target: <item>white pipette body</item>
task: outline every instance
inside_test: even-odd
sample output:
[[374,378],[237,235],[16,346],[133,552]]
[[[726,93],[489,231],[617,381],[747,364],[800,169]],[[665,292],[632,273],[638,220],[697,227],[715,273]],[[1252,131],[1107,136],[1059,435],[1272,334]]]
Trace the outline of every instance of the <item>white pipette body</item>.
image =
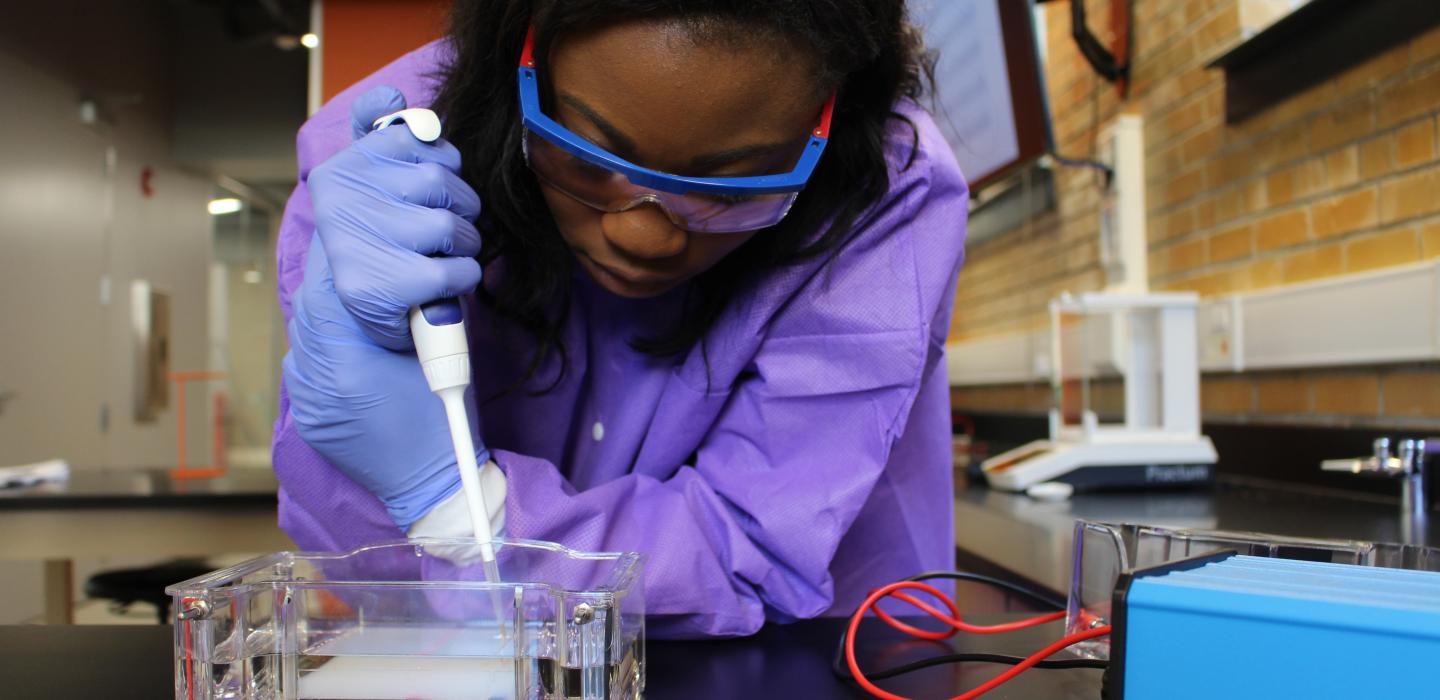
[[465,401],[465,392],[471,380],[468,340],[461,310],[457,301],[448,299],[410,309],[409,321],[419,360],[430,388],[441,400],[444,405],[465,499],[469,508],[474,536],[480,544],[483,559],[487,564],[495,560],[491,540],[493,536],[484,497]]

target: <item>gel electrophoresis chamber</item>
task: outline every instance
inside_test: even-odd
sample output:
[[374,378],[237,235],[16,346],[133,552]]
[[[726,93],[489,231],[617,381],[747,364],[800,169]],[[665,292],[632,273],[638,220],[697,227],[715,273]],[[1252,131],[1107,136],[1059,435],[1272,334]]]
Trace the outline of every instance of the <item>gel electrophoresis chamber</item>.
[[544,542],[496,539],[494,544],[501,582],[486,583],[475,540],[418,540],[377,544],[345,553],[282,552],[265,556],[166,588],[173,599],[175,634],[175,687],[177,700],[326,699],[338,700],[586,699],[638,699],[644,687],[644,603],[640,584],[641,556],[633,553],[582,553]]

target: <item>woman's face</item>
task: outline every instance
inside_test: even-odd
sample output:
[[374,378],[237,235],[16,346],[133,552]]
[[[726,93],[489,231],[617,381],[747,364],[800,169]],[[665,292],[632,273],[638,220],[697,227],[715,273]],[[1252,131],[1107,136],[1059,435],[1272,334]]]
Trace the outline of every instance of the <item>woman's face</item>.
[[[825,96],[817,94],[814,60],[781,41],[763,38],[740,41],[694,41],[679,22],[636,21],[565,36],[552,50],[548,67],[554,98],[549,113],[568,129],[631,162],[660,171],[684,175],[717,177],[755,175],[786,171],[793,166],[817,120]],[[606,213],[592,208],[541,182],[542,190],[561,234],[587,273],[599,284],[616,295],[635,298],[658,296],[711,267],[755,234],[751,232],[720,234],[692,233],[677,227],[658,206],[646,203],[624,212]]]

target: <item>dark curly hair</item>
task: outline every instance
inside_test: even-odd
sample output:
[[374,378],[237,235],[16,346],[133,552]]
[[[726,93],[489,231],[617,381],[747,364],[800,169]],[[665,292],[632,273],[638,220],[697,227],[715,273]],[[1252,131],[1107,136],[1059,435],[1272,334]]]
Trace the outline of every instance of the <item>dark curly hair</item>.
[[532,378],[550,351],[559,352],[560,370],[549,386],[559,383],[567,364],[560,336],[568,312],[574,261],[554,223],[537,181],[524,163],[515,71],[527,29],[533,25],[542,77],[549,46],[568,32],[639,19],[680,21],[697,40],[730,40],[749,35],[781,38],[818,58],[817,90],[839,89],[830,142],[813,176],[784,221],[754,237],[691,282],[686,293],[687,309],[675,329],[661,337],[631,339],[632,347],[657,356],[684,352],[699,342],[732,295],[759,271],[834,251],[848,238],[859,215],[889,189],[883,139],[899,98],[919,99],[930,77],[932,63],[924,53],[919,34],[907,21],[905,0],[457,0],[451,17],[450,40],[453,54],[440,71],[441,84],[434,107],[445,120],[447,137],[463,154],[463,175],[485,203],[477,226],[485,243],[481,264],[503,260],[503,273],[476,292],[481,302],[534,336],[535,349],[524,375],[511,388]]

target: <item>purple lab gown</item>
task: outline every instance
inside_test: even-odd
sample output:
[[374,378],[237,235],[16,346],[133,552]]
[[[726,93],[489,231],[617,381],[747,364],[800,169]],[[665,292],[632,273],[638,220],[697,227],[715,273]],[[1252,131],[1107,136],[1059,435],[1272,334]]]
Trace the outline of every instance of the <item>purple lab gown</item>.
[[[968,189],[948,147],[925,111],[906,101],[896,107],[918,127],[918,149],[911,163],[912,130],[896,120],[886,142],[891,188],[858,222],[858,230],[838,254],[766,271],[731,301],[699,347],[676,358],[656,358],[633,352],[627,341],[658,329],[675,313],[679,293],[638,301],[614,297],[586,279],[577,282],[564,338],[569,364],[563,380],[549,393],[512,392],[481,406],[481,435],[508,476],[507,536],[559,542],[581,550],[638,551],[647,555],[644,583],[650,634],[659,637],[744,635],[765,623],[851,612],[870,589],[922,571],[951,568],[955,554],[948,395],[943,348],[963,254]],[[279,481],[279,524],[306,550],[339,550],[404,536],[374,497],[331,466],[298,437],[283,386],[272,456]],[[278,245],[279,300],[288,323],[314,224],[306,178],[310,170],[350,142],[349,105],[361,93],[382,83],[401,89],[412,107],[431,104],[443,41],[412,52],[338,95],[303,126],[298,137],[300,181],[285,210]],[[489,396],[509,383],[521,369],[514,346],[500,347],[483,308],[471,302],[472,353],[478,397]],[[554,378],[554,361],[541,374]]]

